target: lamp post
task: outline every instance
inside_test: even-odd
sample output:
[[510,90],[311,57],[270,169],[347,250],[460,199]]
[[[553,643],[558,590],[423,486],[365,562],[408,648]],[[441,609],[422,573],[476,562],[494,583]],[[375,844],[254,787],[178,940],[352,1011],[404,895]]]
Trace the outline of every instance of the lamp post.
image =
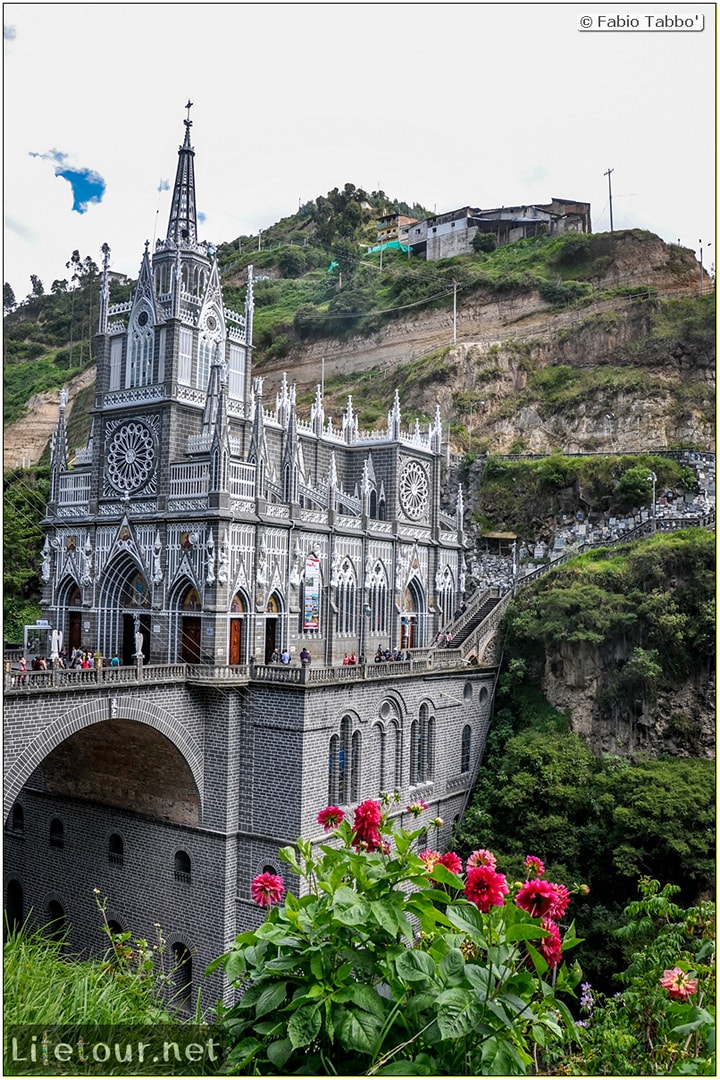
[[655,473],[651,472],[646,478],[652,482],[652,532],[656,533],[656,489],[657,477]]

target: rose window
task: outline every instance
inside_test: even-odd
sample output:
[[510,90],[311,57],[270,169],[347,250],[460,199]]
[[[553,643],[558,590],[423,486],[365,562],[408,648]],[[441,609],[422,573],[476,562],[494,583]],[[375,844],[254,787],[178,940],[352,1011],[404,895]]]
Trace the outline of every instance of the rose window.
[[146,425],[135,422],[126,424],[115,433],[109,445],[107,456],[107,476],[113,487],[118,491],[131,493],[140,489],[146,484],[152,472],[155,454],[153,435]]
[[418,462],[412,461],[405,465],[400,478],[400,498],[401,504],[407,516],[414,520],[420,518],[426,510],[428,502],[428,481],[425,471]]

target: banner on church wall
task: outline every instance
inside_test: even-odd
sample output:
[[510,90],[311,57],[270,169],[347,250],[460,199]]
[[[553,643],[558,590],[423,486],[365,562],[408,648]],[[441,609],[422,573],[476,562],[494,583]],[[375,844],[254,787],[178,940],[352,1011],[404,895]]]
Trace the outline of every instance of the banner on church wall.
[[303,613],[303,630],[319,630],[320,616],[320,568],[319,559],[313,556],[308,556],[305,562],[305,568],[303,598],[304,602]]

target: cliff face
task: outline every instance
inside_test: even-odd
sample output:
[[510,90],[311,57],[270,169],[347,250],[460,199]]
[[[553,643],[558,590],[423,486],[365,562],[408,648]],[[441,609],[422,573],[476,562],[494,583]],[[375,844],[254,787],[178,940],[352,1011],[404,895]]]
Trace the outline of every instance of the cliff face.
[[610,710],[602,707],[602,690],[624,656],[622,645],[600,649],[575,643],[547,657],[541,683],[546,697],[559,711],[569,713],[573,730],[584,737],[595,753],[625,756],[639,754],[653,756],[668,754],[675,756],[715,758],[715,681],[713,676],[691,673],[687,681],[679,683],[672,689],[660,691],[647,700],[637,699]]

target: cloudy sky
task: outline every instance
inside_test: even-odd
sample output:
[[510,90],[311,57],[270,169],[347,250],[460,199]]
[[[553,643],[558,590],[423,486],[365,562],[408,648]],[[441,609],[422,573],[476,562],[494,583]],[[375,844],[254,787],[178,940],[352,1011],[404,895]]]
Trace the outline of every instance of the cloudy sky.
[[[201,237],[216,244],[266,228],[311,199],[347,182],[440,212],[469,204],[484,207],[548,201],[552,196],[591,201],[594,231],[609,230],[608,168],[611,172],[614,228],[641,227],[698,251],[702,238],[704,266],[714,265],[715,191],[715,9],[713,4],[415,4],[8,3],[4,5],[4,276],[19,300],[30,292],[30,274],[38,274],[48,291],[75,249],[101,263],[101,244],[109,243],[113,268],[136,276],[145,241],[165,235],[186,103],[190,99]],[[693,19],[694,30],[647,29],[647,16]],[[639,20],[629,31],[612,24],[620,16]]]

